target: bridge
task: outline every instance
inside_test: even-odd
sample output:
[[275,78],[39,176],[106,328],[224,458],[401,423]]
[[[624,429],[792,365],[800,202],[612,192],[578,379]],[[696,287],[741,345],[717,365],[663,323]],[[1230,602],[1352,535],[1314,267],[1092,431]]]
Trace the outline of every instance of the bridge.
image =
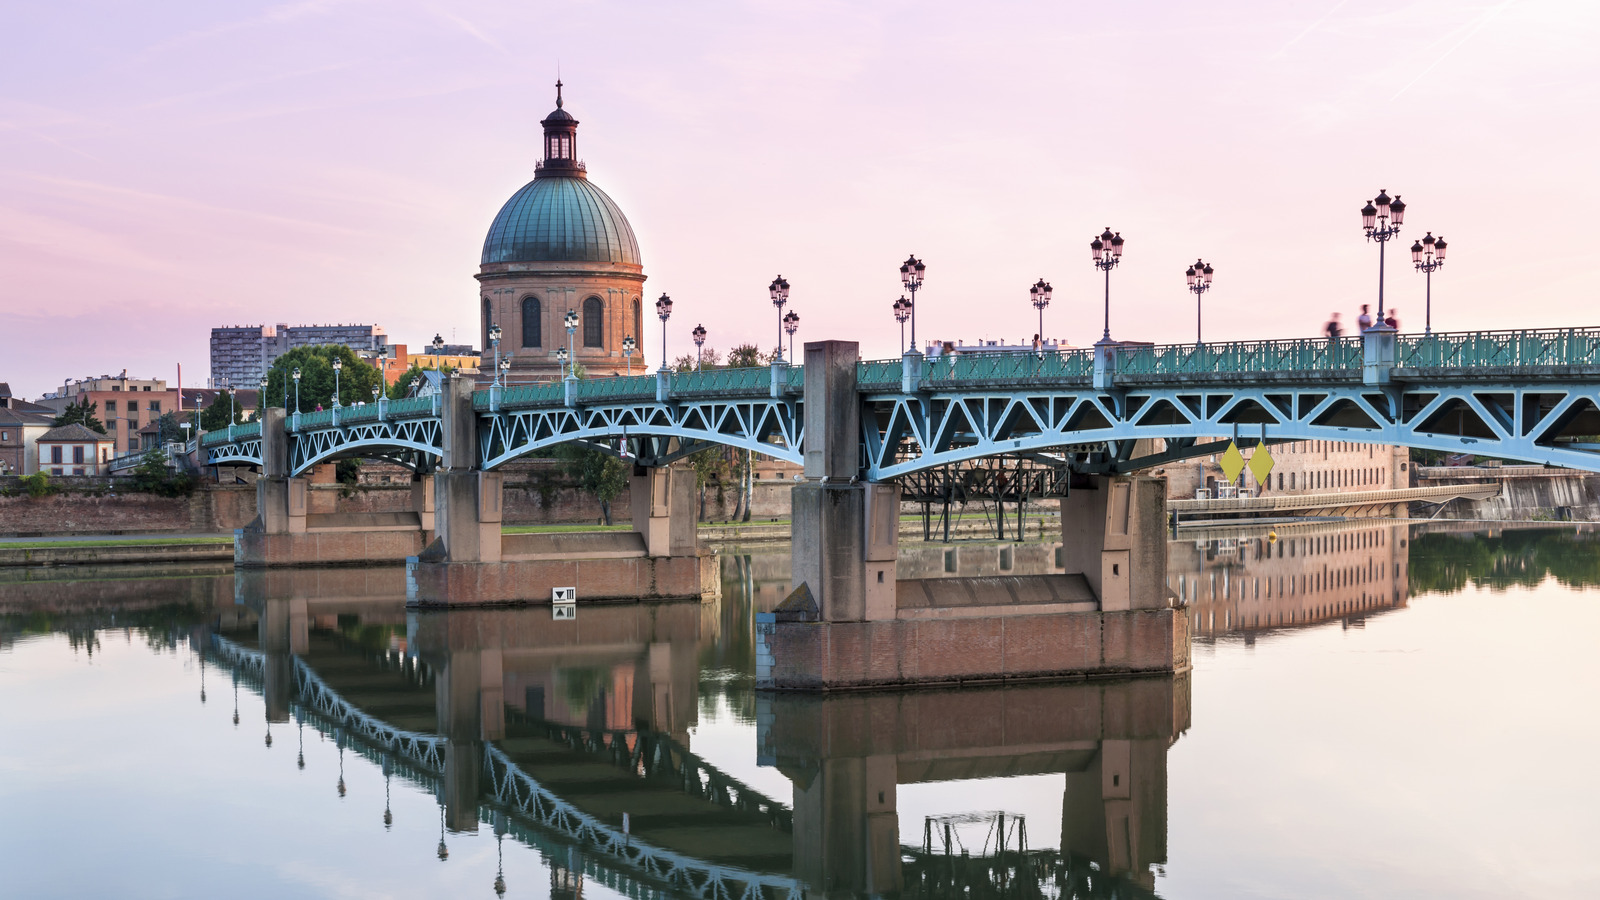
[[[792,489],[793,586],[808,589],[763,630],[763,683],[806,689],[881,686],[942,680],[1172,672],[1188,665],[1187,630],[1165,587],[1165,487],[1141,469],[1226,448],[1319,439],[1429,448],[1597,470],[1600,455],[1600,329],[1401,335],[1382,327],[1355,338],[1158,346],[1103,342],[1092,348],[1034,355],[971,353],[862,362],[853,342],[808,342],[803,368],[784,365],[482,388],[455,377],[434,397],[291,415],[269,409],[262,423],[203,436],[208,463],[258,466],[258,520],[236,540],[236,561],[244,566],[408,559],[408,599],[418,607],[546,601],[555,587],[575,585],[584,600],[705,597],[720,587],[710,556],[695,538],[692,476],[669,463],[705,447],[727,446],[805,465],[805,479]],[[913,496],[928,492],[928,473],[986,464],[1028,466],[1028,478],[1059,500],[1066,569],[1082,582],[1066,592],[1089,605],[1062,606],[1055,588],[1021,593],[1031,599],[1005,609],[958,603],[932,616],[962,620],[947,628],[903,594],[896,575],[898,510],[904,482]],[[631,461],[631,534],[501,536],[502,466],[516,458],[573,442]],[[405,521],[322,521],[306,515],[304,472],[316,464],[349,457],[386,458],[413,469],[416,514]],[[1024,650],[1042,639],[1082,644],[1059,628],[1092,642],[1082,657],[1033,656]],[[989,624],[1014,618],[992,655],[969,652]],[[903,650],[887,663],[855,655],[876,640]],[[790,628],[812,621],[827,629]]]

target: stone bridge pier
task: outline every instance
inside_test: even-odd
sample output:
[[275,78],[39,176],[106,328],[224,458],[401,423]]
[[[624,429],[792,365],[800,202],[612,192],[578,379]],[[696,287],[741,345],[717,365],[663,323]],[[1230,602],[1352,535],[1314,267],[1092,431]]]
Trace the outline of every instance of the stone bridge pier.
[[792,489],[793,594],[773,612],[757,614],[757,685],[773,689],[828,690],[938,683],[1181,672],[1189,668],[1189,632],[1166,586],[1165,485],[1159,478],[1097,477],[1062,502],[1063,575],[897,580],[898,486],[861,482],[861,402],[856,383],[857,344],[846,342],[814,342],[805,344],[805,481]]
[[262,470],[257,483],[257,516],[247,527],[235,531],[235,565],[242,568],[394,564],[420,551],[434,528],[433,502],[428,477],[418,477],[412,488],[413,510],[399,513],[314,513],[308,510],[308,476],[290,476],[289,438],[284,410],[269,407],[262,418]]
[[714,556],[699,543],[696,531],[693,476],[681,470],[636,467],[630,484],[633,530],[625,532],[581,532],[502,535],[503,475],[479,469],[477,420],[472,403],[473,383],[457,376],[446,382],[443,403],[443,451],[441,465],[433,477],[435,530],[431,544],[407,559],[407,603],[417,607],[549,603],[555,588],[575,588],[578,602],[703,599],[720,596]]

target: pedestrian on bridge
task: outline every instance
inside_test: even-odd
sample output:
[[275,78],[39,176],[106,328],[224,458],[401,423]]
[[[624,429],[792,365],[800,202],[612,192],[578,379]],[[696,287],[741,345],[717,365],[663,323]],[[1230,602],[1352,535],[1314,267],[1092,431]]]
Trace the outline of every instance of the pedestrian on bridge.
[[1362,304],[1360,314],[1358,317],[1358,327],[1360,332],[1364,333],[1372,327],[1373,323],[1373,318],[1370,313],[1368,304]]
[[1383,323],[1398,332],[1400,326],[1396,313],[1398,311],[1391,307]]
[[1331,318],[1325,325],[1324,330],[1326,335],[1330,341],[1337,341],[1342,335],[1342,325],[1340,321],[1340,314],[1336,311],[1331,314]]

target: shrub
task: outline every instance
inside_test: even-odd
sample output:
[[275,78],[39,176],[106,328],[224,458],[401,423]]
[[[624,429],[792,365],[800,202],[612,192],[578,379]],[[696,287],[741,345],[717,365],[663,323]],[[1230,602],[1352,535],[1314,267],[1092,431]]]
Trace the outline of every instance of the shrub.
[[47,496],[56,492],[58,488],[50,483],[48,474],[42,471],[20,478],[21,483],[26,490],[29,497],[36,498]]

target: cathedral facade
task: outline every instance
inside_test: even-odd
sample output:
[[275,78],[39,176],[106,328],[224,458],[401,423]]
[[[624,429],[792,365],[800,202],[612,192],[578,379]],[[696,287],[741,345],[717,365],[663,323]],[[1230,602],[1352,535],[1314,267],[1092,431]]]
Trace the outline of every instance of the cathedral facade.
[[[556,109],[543,120],[542,159],[536,163],[534,178],[504,204],[491,226],[483,248],[479,274],[485,372],[493,363],[490,329],[499,325],[501,357],[511,356],[511,383],[549,380],[560,376],[559,352],[570,345],[578,366],[592,375],[624,374],[630,369],[623,342],[630,337],[637,346],[630,359],[634,374],[645,371],[642,334],[645,277],[637,240],[625,216],[613,200],[589,179],[586,166],[577,154],[577,120],[565,110],[558,81]],[[568,339],[568,312],[576,314],[576,328]]]

